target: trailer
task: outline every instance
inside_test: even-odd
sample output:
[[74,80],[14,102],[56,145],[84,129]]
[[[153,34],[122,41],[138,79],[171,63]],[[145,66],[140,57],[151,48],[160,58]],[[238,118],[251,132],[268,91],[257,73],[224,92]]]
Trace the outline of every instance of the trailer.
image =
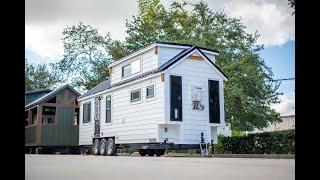
[[127,147],[137,150],[141,156],[161,156],[169,149],[202,149],[207,145],[211,145],[217,143],[217,127],[225,126],[224,107],[224,94],[223,90],[227,77],[215,63],[215,58],[220,52],[187,44],[180,44],[168,42],[157,41],[139,50],[110,64],[109,69],[110,77],[85,93],[78,98],[80,109],[79,144],[83,151],[97,155],[116,155],[117,149]]

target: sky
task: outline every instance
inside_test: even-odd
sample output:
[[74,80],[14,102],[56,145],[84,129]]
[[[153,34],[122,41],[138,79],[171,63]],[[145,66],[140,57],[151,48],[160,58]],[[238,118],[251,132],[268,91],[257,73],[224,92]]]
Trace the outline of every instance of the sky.
[[[62,32],[64,28],[68,26],[77,25],[80,21],[89,24],[98,29],[100,34],[105,35],[110,32],[112,39],[122,40],[126,37],[125,28],[126,19],[131,20],[133,15],[138,14],[138,5],[136,0],[119,0],[115,1],[97,0],[57,0],[53,1],[49,0],[25,0],[26,4],[25,9],[25,55],[29,62],[36,63],[48,63],[57,62],[63,56]],[[295,78],[295,17],[291,15],[292,9],[289,8],[287,0],[204,0],[212,10],[223,10],[232,17],[240,18],[248,33],[253,33],[257,31],[260,35],[258,43],[263,44],[265,48],[260,52],[260,56],[273,71],[275,79],[282,78]],[[280,97],[281,103],[272,105],[273,109],[274,108],[283,115],[294,114],[294,106],[295,102],[294,89],[295,81],[283,81],[278,91],[283,93]],[[161,1],[168,8],[172,0],[161,0]],[[199,0],[195,0],[194,2],[199,2]]]

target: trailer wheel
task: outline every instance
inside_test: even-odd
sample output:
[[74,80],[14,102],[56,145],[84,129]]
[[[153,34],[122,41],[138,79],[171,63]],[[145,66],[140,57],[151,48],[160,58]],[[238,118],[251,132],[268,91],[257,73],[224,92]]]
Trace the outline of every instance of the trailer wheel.
[[148,157],[149,156],[154,156],[155,154],[155,150],[151,149],[147,150]]
[[112,156],[115,155],[116,151],[116,147],[115,142],[113,138],[109,138],[107,142],[107,147],[106,145],[107,148],[106,149],[107,151],[106,152],[108,156]]
[[99,146],[100,142],[99,144],[99,139],[95,139],[94,142],[93,146],[93,150],[92,150],[94,155],[99,155]]
[[140,149],[138,151],[141,157],[142,156],[146,156],[146,150]]
[[106,154],[106,147],[107,143],[106,139],[102,139],[100,142],[100,155],[101,155],[105,156]]
[[156,156],[161,157],[159,156],[164,155],[165,151],[164,149],[156,149],[155,152]]

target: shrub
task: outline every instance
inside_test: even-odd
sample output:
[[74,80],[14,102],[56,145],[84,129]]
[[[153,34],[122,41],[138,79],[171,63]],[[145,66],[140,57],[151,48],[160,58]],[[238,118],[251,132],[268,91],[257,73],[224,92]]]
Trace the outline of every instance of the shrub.
[[226,137],[220,136],[218,138],[218,144],[215,145],[215,153],[223,153],[230,152],[236,154],[295,154],[295,130],[285,130],[287,131],[268,132],[252,134],[245,136]]

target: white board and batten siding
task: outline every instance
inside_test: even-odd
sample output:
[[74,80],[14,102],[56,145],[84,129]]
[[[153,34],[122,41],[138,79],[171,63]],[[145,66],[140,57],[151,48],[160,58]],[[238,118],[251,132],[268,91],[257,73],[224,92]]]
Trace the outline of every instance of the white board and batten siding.
[[[163,123],[164,121],[164,82],[161,81],[160,76],[155,76],[155,77],[138,82],[107,93],[102,94],[103,98],[101,105],[101,114],[100,135],[104,137],[116,137],[115,142],[117,143],[148,143],[150,139],[157,139],[158,135],[158,124]],[[83,124],[82,119],[83,112],[80,110],[80,116],[81,120],[80,125],[80,145],[91,145],[94,132],[94,97],[89,100],[91,103],[91,122]],[[106,123],[106,96],[111,94],[111,122]],[[130,102],[130,91],[141,88],[141,101],[135,102]],[[154,98],[146,99],[146,87],[153,84],[155,87]],[[81,108],[84,103],[89,101],[80,102]]]
[[[178,131],[182,140],[179,140],[179,143],[184,144],[196,144],[200,142],[201,138],[201,132],[203,132],[206,142],[210,143],[213,137],[214,142],[217,142],[216,136],[217,126],[224,126],[224,103],[223,96],[224,98],[223,87],[223,78],[213,66],[212,64],[205,60],[202,61],[189,59],[188,58],[179,62],[171,69],[165,74],[165,94],[167,94],[165,101],[165,115],[166,123],[171,124],[175,124],[178,126],[173,126],[172,131]],[[170,75],[176,75],[182,77],[182,122],[170,121]],[[219,81],[220,114],[220,124],[215,124],[209,123],[209,118],[208,85],[208,80],[214,80]],[[205,107],[204,110],[192,110],[191,90],[192,86],[198,86],[202,87],[202,103]]]

